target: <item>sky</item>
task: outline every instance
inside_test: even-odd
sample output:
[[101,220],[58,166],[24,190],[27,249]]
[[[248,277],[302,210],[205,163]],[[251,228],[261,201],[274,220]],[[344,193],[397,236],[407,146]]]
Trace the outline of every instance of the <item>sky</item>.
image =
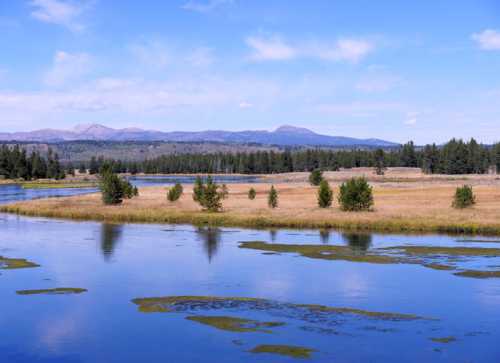
[[418,1],[374,0],[147,0],[0,0],[0,132],[26,131],[43,128],[71,129],[78,124],[97,123],[116,128],[135,127],[165,131],[234,130],[273,129],[284,124],[306,127],[319,133],[364,138],[374,137],[399,142],[413,140],[418,143],[443,142],[453,137],[471,138],[487,143],[500,141],[500,0],[424,0]]

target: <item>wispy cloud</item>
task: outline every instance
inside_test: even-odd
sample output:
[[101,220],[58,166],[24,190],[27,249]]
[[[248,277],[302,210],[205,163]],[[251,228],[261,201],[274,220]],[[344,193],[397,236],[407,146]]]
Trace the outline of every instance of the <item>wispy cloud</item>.
[[500,50],[500,31],[495,30],[491,29],[487,29],[482,32],[474,34],[472,35],[472,39],[477,42],[480,48],[484,50]]
[[209,12],[221,6],[230,4],[234,2],[233,0],[209,0],[204,2],[191,0],[187,2],[181,7],[186,10],[204,13]]
[[381,93],[386,92],[392,89],[401,83],[401,79],[399,77],[386,75],[371,75],[363,79],[362,79],[356,83],[355,88],[359,91],[370,93]]
[[250,58],[257,61],[274,60],[288,60],[297,57],[297,52],[295,48],[287,44],[280,38],[276,36],[266,38],[258,37],[248,37],[246,40],[247,45],[251,48],[253,52]]
[[91,65],[91,57],[85,53],[69,53],[62,51],[58,51],[54,56],[52,67],[44,76],[44,83],[50,86],[62,86],[71,81],[76,80],[90,71]]
[[313,58],[331,61],[345,61],[354,63],[358,62],[375,50],[375,44],[368,40],[349,38],[340,38],[332,44],[321,42],[312,42],[294,43],[288,42],[280,37],[275,36],[254,36],[246,38],[246,43],[252,50],[251,59],[257,61],[267,61],[288,60],[298,58]]
[[87,2],[72,2],[60,0],[32,0],[30,4],[33,9],[31,16],[36,19],[43,22],[59,25],[65,27],[70,30],[76,32],[84,31],[85,27],[81,19],[82,14],[87,10],[91,3]]

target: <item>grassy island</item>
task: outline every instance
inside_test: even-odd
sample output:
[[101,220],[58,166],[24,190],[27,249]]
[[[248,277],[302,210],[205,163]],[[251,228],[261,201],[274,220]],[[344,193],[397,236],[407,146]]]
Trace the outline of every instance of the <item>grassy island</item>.
[[[266,201],[271,184],[229,184],[229,195],[223,202],[223,211],[219,213],[204,212],[192,197],[192,186],[185,184],[184,193],[178,201],[168,202],[166,187],[153,187],[141,188],[139,197],[129,200],[118,206],[104,206],[99,194],[21,202],[0,207],[0,211],[24,215],[113,222],[168,223],[186,223],[201,225],[265,228],[334,228],[348,230],[362,230],[388,232],[435,232],[500,235],[500,181],[494,176],[469,177],[466,182],[474,186],[477,202],[474,207],[461,210],[451,208],[456,187],[463,184],[463,180],[447,179],[432,179],[413,177],[403,178],[389,174],[386,180],[378,178],[370,180],[374,195],[374,207],[372,211],[362,212],[345,212],[340,210],[337,201],[340,182],[335,173],[325,173],[331,184],[334,195],[332,208],[318,208],[317,203],[317,187],[312,186],[301,178],[300,172],[292,175],[267,177],[275,186],[279,193],[279,208],[269,209]],[[255,189],[256,197],[252,200],[247,197],[251,187]]]

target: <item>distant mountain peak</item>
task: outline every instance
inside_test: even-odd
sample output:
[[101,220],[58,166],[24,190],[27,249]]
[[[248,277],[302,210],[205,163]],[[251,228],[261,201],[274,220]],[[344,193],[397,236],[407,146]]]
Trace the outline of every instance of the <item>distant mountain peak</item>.
[[287,133],[302,134],[306,134],[312,135],[316,134],[312,131],[306,128],[293,126],[291,125],[283,125],[279,127],[273,132],[278,133]]
[[112,130],[112,129],[102,125],[95,123],[91,123],[89,124],[82,124],[76,125],[73,129],[74,132],[79,133],[84,133],[96,131],[101,131],[105,130],[107,131]]

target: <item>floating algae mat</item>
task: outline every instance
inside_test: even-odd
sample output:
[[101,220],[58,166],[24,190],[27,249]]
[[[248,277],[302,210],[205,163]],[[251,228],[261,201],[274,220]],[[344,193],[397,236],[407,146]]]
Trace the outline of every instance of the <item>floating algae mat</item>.
[[500,270],[472,270],[465,267],[468,262],[485,257],[490,258],[500,258],[500,248],[458,247],[409,246],[397,246],[373,249],[360,253],[347,246],[288,244],[269,243],[258,241],[240,242],[239,247],[243,249],[253,249],[263,251],[267,254],[272,253],[295,253],[308,258],[338,261],[343,261],[378,264],[416,264],[436,270],[442,270],[455,271],[454,275],[463,277],[484,278],[495,278],[500,277]]
[[244,319],[235,317],[227,316],[190,316],[185,319],[193,321],[216,328],[222,330],[230,331],[235,332],[263,332],[270,333],[271,330],[263,328],[272,328],[282,326],[286,324],[279,322],[261,322],[249,319]]
[[20,290],[16,292],[19,295],[61,295],[80,294],[86,292],[87,292],[87,290],[82,288],[52,288],[54,289],[50,289],[28,290]]
[[262,353],[273,354],[295,358],[310,358],[312,353],[314,352],[314,349],[307,348],[303,347],[286,345],[258,345],[249,352],[254,353]]
[[40,266],[36,264],[25,259],[12,258],[8,258],[0,256],[0,269],[16,269],[31,268],[38,267]]

